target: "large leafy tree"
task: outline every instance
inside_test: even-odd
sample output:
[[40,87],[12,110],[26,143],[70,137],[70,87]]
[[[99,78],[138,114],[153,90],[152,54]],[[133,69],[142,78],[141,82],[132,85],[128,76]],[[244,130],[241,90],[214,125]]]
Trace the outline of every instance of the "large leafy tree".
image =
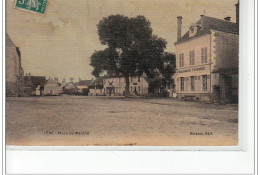
[[[148,77],[147,80],[149,84],[149,92],[153,94],[154,95],[159,95],[157,94],[160,88],[162,90],[166,93],[166,89],[173,85],[174,82],[173,81],[172,77],[175,72],[176,64],[176,57],[174,53],[166,52],[164,52],[162,58],[163,64],[158,71],[160,72],[156,75],[158,76],[152,77],[153,78]],[[164,95],[166,95],[165,93]]]
[[176,66],[176,55],[172,53],[166,52],[165,52],[163,57],[164,59],[164,67],[162,71],[161,70],[163,77],[163,83],[165,86],[166,87],[168,85],[173,84],[173,80],[172,77],[175,72]]
[[104,73],[116,73],[124,75],[126,84],[125,93],[127,97],[129,94],[129,76],[134,75],[142,75],[144,72],[150,78],[154,77],[163,69],[164,63],[163,57],[167,42],[163,39],[156,36],[152,34],[152,30],[150,22],[143,16],[139,16],[131,18],[121,15],[112,15],[102,19],[97,26],[99,38],[102,44],[107,46],[107,48],[103,50],[94,52],[91,57],[91,61],[90,65],[94,67],[92,74],[97,77]]

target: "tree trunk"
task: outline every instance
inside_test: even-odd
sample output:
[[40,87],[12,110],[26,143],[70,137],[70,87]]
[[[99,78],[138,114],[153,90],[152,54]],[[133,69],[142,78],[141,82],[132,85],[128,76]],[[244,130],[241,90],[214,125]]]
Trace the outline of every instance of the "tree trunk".
[[125,80],[126,84],[125,91],[125,97],[129,97],[130,96],[129,85],[130,85],[129,80],[129,75],[125,75]]

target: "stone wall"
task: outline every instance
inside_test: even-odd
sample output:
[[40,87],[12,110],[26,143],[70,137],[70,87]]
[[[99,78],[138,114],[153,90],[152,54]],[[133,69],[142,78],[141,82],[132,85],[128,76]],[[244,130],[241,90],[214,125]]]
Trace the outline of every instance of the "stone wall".
[[239,63],[238,59],[239,51],[239,36],[235,34],[233,34],[222,32],[216,31],[212,31],[212,61],[213,65],[212,70],[213,72],[216,71],[224,69],[227,69],[238,68]]
[[21,63],[21,59],[19,51],[19,48],[17,48],[10,38],[9,35],[6,35],[6,96],[21,96],[23,91],[23,84],[20,79],[23,77],[22,73]]

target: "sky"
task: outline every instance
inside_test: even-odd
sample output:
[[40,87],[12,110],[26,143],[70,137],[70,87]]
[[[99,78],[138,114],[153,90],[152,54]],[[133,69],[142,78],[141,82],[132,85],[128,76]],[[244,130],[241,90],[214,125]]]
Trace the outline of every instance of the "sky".
[[131,17],[139,15],[143,15],[151,22],[151,26],[154,34],[164,39],[168,42],[166,51],[175,52],[174,42],[176,42],[177,36],[177,16],[183,16],[182,35],[186,32],[191,24],[197,22],[200,18],[201,14],[221,19],[230,16],[232,22],[235,22],[235,5],[238,0],[48,0],[47,9],[45,16],[20,10],[13,7],[15,0],[6,0],[6,31],[9,35],[16,46],[20,47],[22,55],[22,64],[25,74],[30,73],[35,76],[58,77],[60,81],[64,78],[68,79],[73,77],[76,82],[79,78],[84,79],[90,79],[94,77],[91,74],[93,69],[90,65],[90,57],[95,50],[100,50],[106,47],[100,43],[97,31],[97,25],[102,18],[111,15],[119,14]]

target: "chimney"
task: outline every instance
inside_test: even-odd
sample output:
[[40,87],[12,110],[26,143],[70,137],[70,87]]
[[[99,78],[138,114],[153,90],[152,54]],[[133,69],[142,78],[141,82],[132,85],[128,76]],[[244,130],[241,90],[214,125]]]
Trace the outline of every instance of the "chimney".
[[238,3],[234,6],[236,6],[236,23],[237,31],[239,32],[239,0],[238,1]]
[[203,19],[204,15],[200,15],[201,17],[201,28],[203,28]]
[[180,40],[181,36],[182,22],[182,16],[178,16],[177,19],[177,42]]
[[230,22],[231,18],[231,17],[228,16],[223,19]]

